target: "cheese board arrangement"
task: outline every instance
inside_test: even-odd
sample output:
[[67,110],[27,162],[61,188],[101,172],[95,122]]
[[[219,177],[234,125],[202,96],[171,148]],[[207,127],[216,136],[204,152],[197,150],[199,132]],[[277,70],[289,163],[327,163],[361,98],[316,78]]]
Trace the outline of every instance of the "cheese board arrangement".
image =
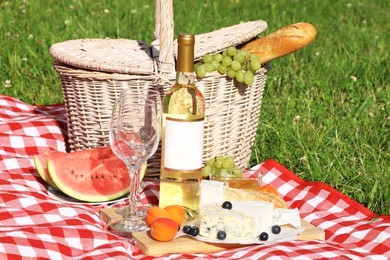
[[[154,205],[147,210],[145,220],[151,230],[140,232],[133,232],[131,236],[136,246],[146,255],[156,256],[168,253],[202,253],[213,252],[251,245],[280,243],[297,240],[325,240],[325,232],[320,228],[314,226],[301,218],[297,209],[290,209],[284,200],[275,193],[269,191],[261,190],[263,186],[259,188],[248,187],[232,188],[228,183],[204,178],[201,183],[201,212],[196,218],[188,220],[185,209],[178,205],[171,205],[164,208]],[[100,217],[106,223],[106,227],[109,231],[111,226],[122,220],[122,216],[118,214],[117,208],[106,208],[100,211]],[[251,177],[261,178],[261,173]],[[243,171],[245,176],[249,171]],[[252,174],[257,172],[252,170]]]
[[[252,238],[251,242],[232,243],[215,239],[207,239],[203,240],[199,236],[195,237],[180,232],[173,240],[164,242],[158,241],[151,236],[150,231],[143,232],[136,232],[132,234],[132,237],[136,246],[141,250],[144,255],[157,256],[170,253],[207,253],[243,247],[250,245],[263,244],[267,242],[258,241],[254,242]],[[301,225],[299,229],[303,231],[296,236],[295,240],[307,241],[314,240],[325,240],[325,232],[320,228],[314,226],[301,218]],[[108,225],[119,221],[123,218],[117,213],[116,214],[117,208],[107,208],[100,211],[100,218]],[[286,227],[285,233],[293,229]],[[281,241],[277,241],[273,243],[280,242]]]

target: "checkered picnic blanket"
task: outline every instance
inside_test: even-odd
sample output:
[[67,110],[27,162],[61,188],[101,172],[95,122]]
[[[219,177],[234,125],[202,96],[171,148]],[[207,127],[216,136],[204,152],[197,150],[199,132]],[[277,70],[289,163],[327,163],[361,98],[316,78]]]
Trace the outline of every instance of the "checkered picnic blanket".
[[[0,259],[34,259],[38,258],[45,259],[149,259],[130,241],[105,230],[103,221],[99,219],[99,210],[110,205],[75,204],[60,202],[49,195],[48,187],[40,177],[34,167],[32,156],[49,149],[54,150],[65,151],[65,110],[63,105],[33,106],[8,96],[0,96]],[[267,160],[259,166],[264,176],[263,183],[274,185],[290,207],[299,209],[301,217],[312,224],[325,230],[326,241],[300,241],[286,242],[270,245],[257,245],[206,254],[171,254],[160,256],[165,259],[203,259],[212,258],[235,259],[328,259],[332,258],[345,259],[390,259],[390,217],[376,215],[355,201],[323,183],[306,182],[273,160]],[[158,201],[158,184],[149,182],[142,194],[143,200]]]

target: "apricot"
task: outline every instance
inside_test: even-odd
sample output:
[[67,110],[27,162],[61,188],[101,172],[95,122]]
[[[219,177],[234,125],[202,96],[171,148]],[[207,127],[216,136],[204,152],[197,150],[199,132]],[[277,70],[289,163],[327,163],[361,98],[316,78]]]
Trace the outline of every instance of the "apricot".
[[178,225],[180,225],[184,222],[185,218],[185,214],[186,214],[184,207],[183,207],[179,205],[169,205],[164,208],[169,214],[170,218],[174,220]]
[[150,233],[152,237],[156,240],[161,241],[163,242],[172,240],[174,238],[178,231],[178,224],[173,220],[169,218],[158,218],[153,221],[153,222],[150,227]]
[[158,218],[170,218],[170,216],[168,212],[164,209],[157,206],[153,206],[148,209],[146,214],[145,219],[146,224],[150,227],[154,220]]
[[278,193],[276,188],[270,185],[266,185],[259,188],[262,191],[272,193],[278,196]]

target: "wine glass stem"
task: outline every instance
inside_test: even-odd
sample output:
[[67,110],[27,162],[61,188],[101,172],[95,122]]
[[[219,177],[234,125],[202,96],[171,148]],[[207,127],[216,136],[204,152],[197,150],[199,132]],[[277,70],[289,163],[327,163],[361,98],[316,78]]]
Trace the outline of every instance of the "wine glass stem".
[[136,166],[130,165],[132,166],[128,166],[128,169],[130,177],[130,190],[129,205],[129,209],[128,213],[126,217],[128,219],[132,219],[136,217],[136,204],[139,196],[139,185],[140,187],[138,172],[138,166]]

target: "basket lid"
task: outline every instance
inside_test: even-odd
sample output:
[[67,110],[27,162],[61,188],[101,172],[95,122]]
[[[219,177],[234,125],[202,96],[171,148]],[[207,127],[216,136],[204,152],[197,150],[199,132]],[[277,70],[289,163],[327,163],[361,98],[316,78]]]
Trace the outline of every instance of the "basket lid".
[[[267,27],[267,23],[261,19],[257,21],[253,21],[245,22],[228,27],[225,27],[218,30],[203,34],[195,35],[195,60],[200,59],[204,54],[210,53],[210,54],[219,52],[231,46],[236,46],[246,42],[254,38],[258,35],[262,33]],[[176,58],[177,56],[177,40],[175,40],[174,45],[174,52]]]
[[150,49],[147,43],[143,41],[120,39],[75,39],[53,44],[50,49],[51,56],[60,62],[75,67],[98,71],[127,74],[134,74],[149,75],[153,74],[154,68]]

